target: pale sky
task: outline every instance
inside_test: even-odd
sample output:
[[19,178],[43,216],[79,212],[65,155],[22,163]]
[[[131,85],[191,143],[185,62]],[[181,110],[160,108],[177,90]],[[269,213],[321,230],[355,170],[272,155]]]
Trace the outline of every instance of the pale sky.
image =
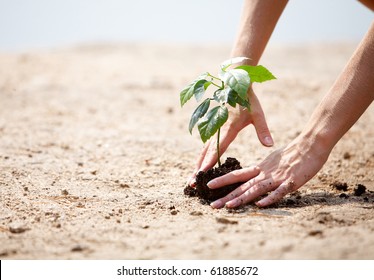
[[[188,43],[209,43],[213,42],[231,44],[236,35],[243,0],[190,0],[186,1],[178,0],[91,0],[0,0],[0,51],[21,51],[31,49],[60,47],[83,43],[165,42]],[[271,39],[271,42],[294,43],[303,43],[323,41],[358,41],[366,31],[374,18],[374,14],[356,0],[290,0]]]

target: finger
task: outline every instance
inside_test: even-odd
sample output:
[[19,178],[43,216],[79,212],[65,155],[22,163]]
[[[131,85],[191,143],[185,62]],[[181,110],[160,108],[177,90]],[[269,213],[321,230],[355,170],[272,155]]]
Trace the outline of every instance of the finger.
[[220,188],[221,187],[240,182],[245,182],[251,179],[256,176],[260,173],[260,168],[257,166],[252,166],[250,167],[241,169],[233,171],[220,177],[214,179],[207,183],[207,186],[212,189]]
[[204,146],[198,158],[196,163],[195,168],[192,174],[187,180],[187,184],[192,187],[195,187],[196,183],[196,176],[200,169],[202,163],[209,148],[210,144],[210,142],[207,142]]
[[274,183],[273,179],[268,179],[260,182],[253,186],[247,190],[241,195],[234,199],[229,201],[225,204],[227,208],[235,208],[241,205],[247,204],[248,203],[254,200],[260,196],[265,194],[275,189],[276,188],[276,184]]
[[295,182],[291,180],[292,181],[284,182],[276,189],[266,197],[256,203],[257,206],[261,207],[265,207],[275,203],[279,201],[287,194],[297,189]]
[[258,182],[262,180],[262,178],[258,178],[259,176],[257,177],[252,179],[245,183],[241,185],[233,191],[224,197],[217,200],[210,204],[213,208],[220,208],[222,207],[228,202],[235,199],[240,196],[249,189],[253,186],[257,184]]
[[[217,148],[217,141],[216,139],[212,139],[202,162],[199,170],[202,171],[206,171],[213,167],[217,162],[218,161]],[[231,143],[236,137],[238,133],[237,131],[234,131],[231,129],[223,131],[222,130],[222,135],[220,139],[220,143],[219,147],[220,155],[221,155],[226,151],[228,147]]]
[[255,102],[257,102],[256,111],[253,115],[253,124],[255,128],[258,138],[263,145],[269,147],[274,145],[274,142],[268,127],[266,120],[265,115],[261,106],[259,102],[255,96],[254,97],[256,98]]
[[215,201],[210,204],[212,208],[220,208],[224,206],[227,202],[234,199],[242,194],[249,188],[254,184],[255,184],[255,180],[251,180],[243,184],[227,195],[226,196]]

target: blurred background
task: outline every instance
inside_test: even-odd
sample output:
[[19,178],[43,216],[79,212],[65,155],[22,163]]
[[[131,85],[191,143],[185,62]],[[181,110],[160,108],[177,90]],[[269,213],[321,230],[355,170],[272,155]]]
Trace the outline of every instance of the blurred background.
[[[160,43],[170,42],[177,43],[220,43],[231,44],[235,37],[243,0],[160,0],[156,1],[146,0],[17,0],[0,0],[0,51],[20,51],[68,46],[76,44],[87,43],[155,42]],[[305,43],[325,41],[357,41],[363,36],[374,17],[373,13],[356,0],[294,0],[289,2],[272,37],[272,42],[283,43]]]

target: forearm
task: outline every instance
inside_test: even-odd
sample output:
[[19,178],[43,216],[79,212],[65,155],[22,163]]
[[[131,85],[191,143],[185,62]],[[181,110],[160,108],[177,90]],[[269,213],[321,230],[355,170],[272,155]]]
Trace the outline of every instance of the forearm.
[[368,32],[351,58],[349,62],[329,92],[324,98],[314,112],[302,135],[310,141],[318,141],[323,149],[330,151],[340,139],[360,117],[368,107],[374,99],[374,21]]
[[245,0],[244,6],[242,12],[239,30],[231,55],[232,57],[243,56],[247,57],[251,59],[248,63],[253,65],[257,64],[267,44],[279,18],[283,11],[288,1],[289,0],[279,0],[275,1],[271,0]]

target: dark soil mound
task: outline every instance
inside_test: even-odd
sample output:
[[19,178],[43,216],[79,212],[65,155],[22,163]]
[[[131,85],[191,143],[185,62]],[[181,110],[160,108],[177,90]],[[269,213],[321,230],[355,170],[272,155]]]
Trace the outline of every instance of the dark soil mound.
[[238,183],[230,185],[217,189],[209,189],[206,184],[211,180],[218,177],[222,176],[232,171],[242,168],[239,161],[234,158],[227,158],[224,164],[219,167],[213,168],[205,172],[198,172],[196,179],[196,188],[191,188],[193,187],[187,186],[184,190],[184,194],[191,196],[196,196],[208,202],[214,201],[225,196],[242,184],[243,183]]

